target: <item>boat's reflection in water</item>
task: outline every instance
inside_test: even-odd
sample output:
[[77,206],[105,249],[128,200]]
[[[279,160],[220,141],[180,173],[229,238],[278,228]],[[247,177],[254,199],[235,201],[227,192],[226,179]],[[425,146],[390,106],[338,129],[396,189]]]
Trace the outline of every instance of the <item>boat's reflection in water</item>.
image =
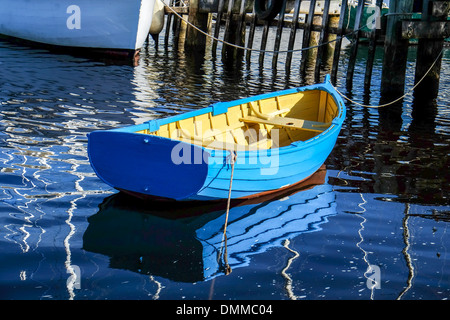
[[[83,245],[85,250],[110,256],[110,267],[124,269],[181,282],[195,282],[207,280],[226,273],[223,256],[224,244],[223,234],[226,212],[226,202],[199,203],[143,202],[120,193],[107,198],[100,206],[99,212],[89,218],[89,225],[83,237]],[[251,200],[244,200],[232,202],[227,225],[226,260],[232,269],[249,265],[251,256],[263,252],[273,247],[282,246],[285,240],[289,240],[302,233],[320,230],[320,224],[327,222],[327,217],[336,214],[335,195],[330,184],[325,183],[326,170],[323,166],[310,179],[284,191]]]

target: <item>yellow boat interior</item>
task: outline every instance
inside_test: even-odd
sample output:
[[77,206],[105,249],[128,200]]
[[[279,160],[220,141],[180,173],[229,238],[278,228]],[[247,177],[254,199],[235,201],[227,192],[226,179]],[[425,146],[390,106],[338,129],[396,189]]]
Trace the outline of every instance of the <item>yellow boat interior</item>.
[[275,148],[286,146],[296,141],[304,141],[312,138],[324,131],[331,125],[331,121],[338,115],[338,108],[334,99],[328,92],[320,90],[311,90],[286,94],[241,104],[229,107],[226,113],[214,115],[211,112],[162,125],[155,131],[144,130],[139,132],[183,141],[215,149],[238,150],[253,150]]

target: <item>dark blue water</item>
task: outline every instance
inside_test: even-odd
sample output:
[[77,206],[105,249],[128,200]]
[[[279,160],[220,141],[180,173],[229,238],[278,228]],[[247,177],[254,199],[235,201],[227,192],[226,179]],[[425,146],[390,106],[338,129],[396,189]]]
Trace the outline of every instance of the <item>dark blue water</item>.
[[[306,84],[299,75],[299,56],[294,54],[291,73],[285,73],[282,54],[276,71],[271,70],[272,55],[266,54],[263,68],[258,65],[259,55],[255,52],[249,65],[228,63],[207,51],[205,60],[175,50],[173,44],[155,49],[152,40],[142,53],[138,67],[119,65],[89,58],[56,53],[0,41],[0,299],[164,299],[297,299],[314,300],[337,299],[448,299],[450,295],[450,229],[449,176],[450,116],[449,108],[450,76],[450,49],[444,51],[439,96],[424,117],[416,99],[409,95],[390,111],[364,108],[348,102],[348,116],[334,150],[326,163],[326,169],[301,189],[256,203],[239,203],[230,210],[226,256],[222,232],[225,216],[225,207],[204,205],[193,207],[141,202],[118,193],[100,181],[90,167],[86,152],[87,133],[145,121],[205,106],[216,101],[224,101]],[[345,82],[346,51],[341,56],[341,66],[337,87],[357,102],[376,105],[380,102],[379,86],[381,74],[382,48],[378,52],[370,92],[363,91],[366,49],[360,49],[358,55],[353,88],[347,89]],[[407,91],[414,84],[415,48],[411,47],[407,74]],[[226,276],[227,262],[232,272]]]

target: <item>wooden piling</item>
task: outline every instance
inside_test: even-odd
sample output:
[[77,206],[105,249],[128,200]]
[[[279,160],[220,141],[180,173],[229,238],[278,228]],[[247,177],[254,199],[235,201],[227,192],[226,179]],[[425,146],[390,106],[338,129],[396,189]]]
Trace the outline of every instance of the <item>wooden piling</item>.
[[325,1],[322,18],[322,30],[321,30],[319,39],[318,44],[319,46],[317,50],[317,56],[315,68],[315,78],[316,82],[320,82],[320,69],[323,65],[323,60],[325,48],[323,44],[325,39],[327,39],[328,35],[328,29],[329,21],[328,21],[330,5],[330,0],[325,0]]
[[[166,25],[165,32],[165,37],[164,42],[166,48],[168,46],[168,42],[170,31],[171,21],[172,23],[173,14],[172,12],[168,12],[167,15]],[[174,1],[175,0],[170,0],[169,5],[169,6],[173,7]]]
[[276,67],[277,69],[278,52],[280,49],[280,47],[282,32],[284,24],[284,20],[287,0],[283,0],[283,3],[281,11],[279,15],[277,26],[276,36],[274,45],[274,49],[272,49],[276,52],[273,54],[272,63],[272,67],[275,71]]
[[[227,15],[227,19],[225,25],[224,37],[224,41],[235,45],[241,47],[245,47],[245,7],[246,3],[245,0],[237,0],[239,1],[230,0],[228,4]],[[235,60],[241,60],[244,52],[242,49],[228,45],[224,45],[222,49],[222,55]],[[236,3],[239,7],[239,12],[236,14],[232,13],[236,7]]]
[[293,18],[290,31],[290,35],[288,44],[288,48],[287,48],[289,52],[287,52],[286,59],[285,67],[286,73],[290,72],[293,53],[289,50],[293,50],[297,31],[297,26],[298,22],[301,3],[301,0],[295,0]]
[[[416,85],[423,77],[423,81],[419,84],[415,90],[415,97],[427,96],[436,97],[439,89],[439,82],[442,56],[437,57],[442,53],[444,42],[444,38],[442,37],[429,39],[424,37],[418,40],[418,45],[416,62],[415,81]],[[449,11],[449,3],[440,2],[440,3],[424,0],[423,3],[422,16],[421,20],[425,22],[440,21],[446,21]]]
[[263,31],[260,48],[259,63],[262,66],[264,63],[265,52],[267,43],[267,39],[268,37],[270,24],[271,22],[265,19]]
[[204,52],[206,45],[206,36],[193,27],[191,25],[192,25],[203,31],[208,31],[209,13],[203,13],[199,12],[199,0],[190,0],[189,7],[189,13],[188,20],[190,24],[192,24],[187,26],[186,34],[185,47],[198,52]]
[[324,40],[327,44],[325,45],[324,56],[322,56],[322,66],[327,69],[330,74],[333,61],[333,56],[335,51],[336,43],[337,38],[336,31],[330,31],[333,30],[337,30],[339,22],[339,15],[330,11],[329,16],[329,20],[327,28],[330,30]]
[[237,16],[237,21],[235,33],[236,41],[233,43],[238,44],[241,46],[245,46],[245,37],[246,29],[245,25],[246,9],[246,0],[241,0],[239,13]]
[[223,40],[227,42],[230,42],[230,33],[232,33],[232,31],[230,31],[230,25],[232,24],[233,16],[232,12],[234,5],[234,0],[228,0],[227,16],[225,23],[224,37]]
[[[377,26],[372,26],[372,28],[369,41],[367,61],[366,66],[364,82],[364,86],[366,91],[370,88],[372,75],[373,65],[378,38],[379,33],[376,27]],[[378,19],[382,18],[381,17],[381,13],[382,8],[383,0],[377,0],[376,3],[376,7],[380,16],[376,18]]]
[[382,72],[381,87],[381,95],[396,98],[402,96],[404,92],[405,82],[406,65],[409,42],[408,40],[402,39],[400,29],[401,27],[400,20],[412,12],[414,0],[400,0],[390,2],[389,12],[387,20],[387,25],[384,50],[384,56]]
[[[213,33],[214,38],[218,39],[219,36],[220,26],[223,14],[224,6],[224,0],[219,0],[218,5],[217,13],[216,18],[215,26],[214,31],[214,35]],[[214,39],[212,46],[212,53],[214,57],[216,53],[217,44],[217,41],[215,40]]]
[[[302,48],[306,48],[310,46],[311,32],[314,15],[315,12],[316,0],[311,0],[310,2],[310,6],[309,11],[303,31],[303,37]],[[302,77],[304,77],[306,73],[306,68],[308,61],[308,51],[302,51],[300,70],[300,73]]]
[[344,28],[345,19],[348,7],[348,2],[347,0],[343,0],[341,6],[341,10],[336,36],[337,36],[337,40],[335,44],[335,48],[333,58],[333,62],[330,77],[333,84],[336,84],[339,61],[342,42],[342,35],[343,37],[345,31]]
[[350,50],[350,54],[347,71],[346,81],[346,85],[349,89],[352,86],[355,66],[356,62],[357,53],[359,42],[360,34],[359,30],[361,26],[362,15],[363,15],[365,1],[361,0],[358,3],[356,14],[355,21],[352,38],[352,45]]
[[[257,16],[254,9],[253,10],[250,23],[249,34],[248,39],[246,47],[250,49],[254,48],[253,47],[253,43],[255,31],[257,20]],[[247,50],[246,57],[247,66],[249,67],[250,66],[251,56],[252,50]]]

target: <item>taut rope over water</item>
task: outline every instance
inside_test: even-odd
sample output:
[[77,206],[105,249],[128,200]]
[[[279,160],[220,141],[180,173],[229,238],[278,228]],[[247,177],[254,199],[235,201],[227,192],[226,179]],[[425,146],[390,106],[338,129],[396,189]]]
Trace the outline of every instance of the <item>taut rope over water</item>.
[[380,108],[388,106],[394,104],[399,101],[401,100],[413,92],[420,84],[431,71],[439,59],[443,52],[443,48],[430,67],[420,80],[413,86],[410,90],[400,97],[388,103],[383,104],[374,106],[361,104],[347,97],[343,94],[334,86],[333,85],[334,88],[343,98],[356,105],[367,108]]

